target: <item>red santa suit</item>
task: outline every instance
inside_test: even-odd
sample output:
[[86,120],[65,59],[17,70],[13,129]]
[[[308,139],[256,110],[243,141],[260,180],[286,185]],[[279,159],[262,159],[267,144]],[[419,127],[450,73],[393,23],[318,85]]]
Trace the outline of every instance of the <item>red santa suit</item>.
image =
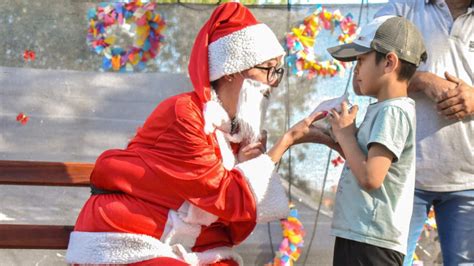
[[197,36],[190,59],[189,72],[195,91],[172,97],[160,103],[125,150],[109,150],[100,155],[91,176],[91,183],[97,188],[118,193],[92,195],[82,209],[71,237],[66,257],[67,263],[84,264],[125,264],[155,261],[154,265],[206,265],[229,259],[242,265],[242,259],[232,248],[248,237],[257,223],[280,219],[286,216],[288,209],[286,194],[274,169],[274,162],[265,154],[254,159],[239,163],[225,135],[230,132],[230,119],[211,89],[210,82],[228,74],[236,73],[284,54],[283,49],[270,29],[257,21],[247,8],[238,3],[226,3],[217,8]]

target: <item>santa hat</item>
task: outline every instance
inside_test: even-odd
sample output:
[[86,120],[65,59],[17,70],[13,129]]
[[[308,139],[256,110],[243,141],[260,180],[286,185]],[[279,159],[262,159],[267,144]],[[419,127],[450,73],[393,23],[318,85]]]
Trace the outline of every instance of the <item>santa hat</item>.
[[258,21],[249,10],[240,3],[233,2],[229,2],[221,5],[215,9],[210,18],[201,29],[196,39],[191,53],[190,62],[188,68],[191,80],[195,90],[203,103],[209,102],[211,95],[210,81],[214,81],[225,75],[239,72],[250,68],[273,58],[284,55],[285,51],[272,31],[268,26]]

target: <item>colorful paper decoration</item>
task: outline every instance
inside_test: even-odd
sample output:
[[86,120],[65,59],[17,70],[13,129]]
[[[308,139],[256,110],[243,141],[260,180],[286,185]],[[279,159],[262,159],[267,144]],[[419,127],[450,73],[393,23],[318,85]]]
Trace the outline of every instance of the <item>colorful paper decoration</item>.
[[301,254],[301,250],[303,246],[304,242],[305,231],[302,223],[300,222],[298,212],[294,205],[290,203],[290,213],[287,219],[281,220],[283,239],[275,256],[274,261],[265,265],[266,266],[291,266],[297,261]]
[[[160,15],[154,12],[156,5],[155,1],[144,4],[139,0],[133,0],[128,3],[102,3],[96,8],[91,8],[88,12],[87,18],[89,22],[89,26],[87,36],[87,42],[90,48],[98,54],[103,55],[102,66],[103,70],[126,72],[132,72],[135,70],[144,70],[150,59],[154,59],[157,55],[163,43],[164,37],[162,33],[166,26],[166,23]],[[114,32],[115,27],[120,27],[122,31],[127,32],[133,39],[133,45],[125,49],[118,44],[119,38]]]
[[32,50],[25,50],[23,54],[23,57],[26,62],[30,61],[34,61],[36,56],[34,51]]
[[289,51],[287,58],[288,65],[291,73],[300,77],[306,75],[308,79],[314,78],[316,76],[329,76],[333,77],[339,73],[342,74],[344,69],[352,64],[336,60],[317,61],[315,50],[316,38],[322,29],[331,31],[331,33],[337,28],[341,29],[341,34],[337,38],[340,44],[353,42],[357,28],[357,24],[352,21],[352,14],[342,16],[339,9],[331,13],[324,8],[318,5],[316,11],[304,19],[303,23],[293,29],[286,37],[286,44]]
[[22,125],[26,125],[29,120],[29,117],[23,113],[21,112],[17,115],[16,120]]
[[429,232],[432,231],[437,230],[437,226],[436,222],[435,213],[433,206],[432,206],[427,216],[426,220],[424,224],[424,231],[427,237],[429,237]]
[[331,161],[331,162],[335,168],[336,167],[340,164],[343,164],[344,162],[343,158],[340,156],[338,156],[338,157],[332,160]]
[[[417,245],[421,250],[425,250],[421,246],[419,242],[423,237],[428,238],[430,237],[431,231],[437,232],[437,227],[434,208],[432,205],[425,221],[423,230],[424,234],[420,234]],[[418,255],[414,252],[413,255],[413,266],[423,266],[423,262]]]

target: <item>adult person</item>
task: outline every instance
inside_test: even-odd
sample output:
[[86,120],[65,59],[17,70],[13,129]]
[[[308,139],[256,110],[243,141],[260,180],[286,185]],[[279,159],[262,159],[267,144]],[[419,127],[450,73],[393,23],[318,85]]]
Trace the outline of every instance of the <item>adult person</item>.
[[417,121],[417,138],[416,187],[407,254],[404,264],[411,266],[416,245],[431,205],[434,207],[444,265],[455,265],[474,263],[474,146],[474,91],[473,87],[474,77],[474,2],[470,0],[392,0],[379,10],[375,16],[394,15],[402,16],[413,22],[423,34],[428,54],[427,63],[421,66],[410,84],[410,96],[416,101]]
[[197,36],[190,56],[189,73],[195,91],[172,97],[159,104],[125,150],[107,150],[99,157],[91,177],[92,195],[82,209],[71,237],[66,258],[68,263],[81,264],[185,265],[241,265],[242,259],[231,247],[240,243],[253,231],[256,223],[280,219],[288,214],[288,198],[274,170],[275,165],[290,146],[300,142],[308,142],[324,136],[309,128],[311,123],[326,114],[316,112],[294,125],[265,153],[265,136],[259,136],[262,118],[269,95],[281,80],[283,73],[281,66],[284,51],[273,32],[265,24],[258,22],[249,10],[239,3],[225,3],[216,8]]

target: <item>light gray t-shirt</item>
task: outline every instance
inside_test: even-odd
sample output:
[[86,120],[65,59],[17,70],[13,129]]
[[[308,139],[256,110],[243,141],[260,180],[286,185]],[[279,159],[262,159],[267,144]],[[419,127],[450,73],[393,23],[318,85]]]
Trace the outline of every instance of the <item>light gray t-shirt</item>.
[[[435,108],[435,103],[428,98],[422,91],[409,95],[416,101],[418,130],[417,135],[417,155],[416,188],[431,191],[454,191],[474,189],[474,116],[467,117],[461,121],[449,120],[438,114]],[[460,15],[454,22],[445,0],[392,0],[376,13],[376,17],[386,15],[397,15],[405,17],[414,23],[420,30],[423,35],[428,55],[428,61],[417,70],[431,72],[443,78],[445,70],[453,74],[472,86],[474,82],[474,2],[465,14]]]
[[412,212],[415,180],[415,125],[416,121],[415,108],[415,102],[406,96],[383,101],[369,106],[365,117],[357,132],[357,142],[366,156],[371,143],[380,143],[393,153],[395,157],[380,188],[369,192],[361,188],[356,178],[347,166],[345,166],[337,190],[332,227],[332,233],[336,236],[385,248],[391,249],[405,254],[410,220]]

